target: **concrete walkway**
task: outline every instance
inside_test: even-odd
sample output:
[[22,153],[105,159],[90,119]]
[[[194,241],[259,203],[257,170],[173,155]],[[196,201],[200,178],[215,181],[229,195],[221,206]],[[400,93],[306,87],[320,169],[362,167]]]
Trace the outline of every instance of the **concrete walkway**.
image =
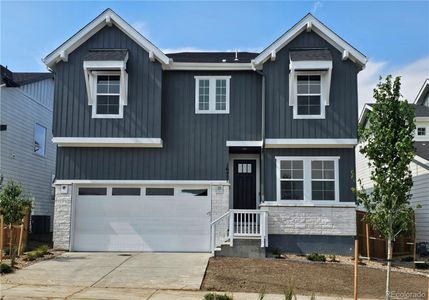
[[[17,285],[2,284],[0,295],[4,300],[15,299],[62,299],[87,300],[102,299],[111,300],[115,299],[140,300],[167,300],[171,299],[184,300],[203,300],[204,296],[209,292],[203,291],[169,290],[153,289],[112,288],[81,287],[59,286]],[[246,293],[218,292],[218,294],[226,294],[230,296],[235,300],[257,300],[259,295],[255,293]],[[284,300],[284,296],[277,294],[266,294],[263,300]],[[349,298],[315,296],[317,300],[328,300],[347,299]],[[297,300],[309,300],[310,296],[297,296]]]
[[135,253],[131,254],[117,253],[80,253],[66,253],[51,260],[40,262],[11,274],[1,277],[0,282],[8,284],[17,285],[54,286],[70,287],[73,292],[75,288],[98,287],[141,289],[174,289],[199,290],[202,282],[210,255],[203,253]]

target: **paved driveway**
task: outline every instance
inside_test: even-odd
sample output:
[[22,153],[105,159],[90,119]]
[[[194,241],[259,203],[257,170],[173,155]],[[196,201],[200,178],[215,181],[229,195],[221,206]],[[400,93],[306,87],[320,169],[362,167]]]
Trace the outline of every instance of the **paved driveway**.
[[52,260],[37,263],[15,273],[2,277],[0,282],[9,285],[37,285],[50,286],[79,287],[149,289],[175,289],[198,290],[202,282],[210,255],[199,253],[134,253],[130,254],[116,253],[88,253],[66,253]]

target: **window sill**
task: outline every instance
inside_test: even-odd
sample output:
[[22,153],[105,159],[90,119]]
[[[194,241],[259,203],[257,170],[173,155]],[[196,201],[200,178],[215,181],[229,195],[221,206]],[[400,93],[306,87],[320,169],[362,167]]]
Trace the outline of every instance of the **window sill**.
[[295,115],[294,114],[293,119],[325,119],[325,116],[321,115]]
[[195,114],[229,114],[229,111],[195,111]]
[[124,117],[121,115],[109,115],[105,114],[107,115],[92,115],[92,118],[95,119],[121,119]]

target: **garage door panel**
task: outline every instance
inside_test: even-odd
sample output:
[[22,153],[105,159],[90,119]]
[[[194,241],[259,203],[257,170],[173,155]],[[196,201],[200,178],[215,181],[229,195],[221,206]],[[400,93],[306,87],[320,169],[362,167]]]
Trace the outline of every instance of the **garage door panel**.
[[78,196],[75,209],[73,244],[73,249],[79,251],[183,251],[206,252],[210,250],[210,213],[211,203],[209,195],[205,196],[186,195],[175,192],[176,196],[113,196],[109,193],[105,196]]

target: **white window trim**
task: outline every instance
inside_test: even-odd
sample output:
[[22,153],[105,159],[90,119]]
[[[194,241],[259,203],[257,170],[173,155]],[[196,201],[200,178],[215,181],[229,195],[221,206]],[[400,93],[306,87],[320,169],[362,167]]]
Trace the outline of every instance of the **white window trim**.
[[[128,75],[126,71],[126,65],[128,58],[128,54],[123,61],[84,61],[83,65],[88,101],[88,105],[91,105],[92,119],[119,119],[123,118],[123,107],[127,105],[128,91]],[[96,114],[97,98],[97,75],[120,75],[119,114]]]
[[[325,119],[325,115],[326,97],[323,78],[326,71],[313,71],[309,72],[305,71],[295,71],[292,79],[293,89],[295,91],[293,94],[294,99],[293,104],[293,119]],[[316,115],[298,115],[298,104],[297,81],[297,77],[301,75],[313,75],[320,76],[320,114]]]
[[[339,204],[339,161],[340,157],[330,156],[321,157],[305,156],[276,156],[276,203],[287,206],[305,205],[320,204]],[[280,172],[280,162],[287,160],[299,160],[303,161],[304,172],[304,200],[282,200],[281,197]],[[321,160],[329,160],[334,161],[335,183],[335,200],[312,200],[312,194],[311,161],[319,161]]]
[[[230,110],[230,82],[231,76],[194,76],[195,80],[195,114],[229,114]],[[226,80],[226,110],[216,110],[216,80]],[[199,86],[200,80],[209,80],[209,110],[199,110]]]

